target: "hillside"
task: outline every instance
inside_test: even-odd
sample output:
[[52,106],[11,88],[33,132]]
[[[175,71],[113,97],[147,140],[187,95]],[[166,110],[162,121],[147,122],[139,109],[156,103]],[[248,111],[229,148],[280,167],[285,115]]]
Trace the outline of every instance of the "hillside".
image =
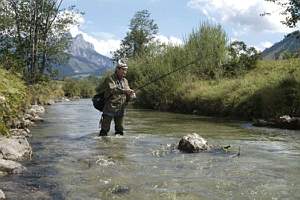
[[276,43],[271,47],[264,50],[261,55],[264,60],[268,60],[281,59],[284,52],[288,52],[292,53],[299,52],[300,50],[300,31],[296,31],[289,34],[281,41],[277,43]]
[[102,74],[113,67],[113,63],[111,59],[96,52],[92,44],[84,40],[83,36],[81,34],[76,36],[73,40],[71,45],[68,51],[70,54],[69,62],[65,65],[61,65],[55,68],[59,70],[59,76],[60,78],[68,76],[77,77],[83,77],[91,75],[96,75],[98,76]]

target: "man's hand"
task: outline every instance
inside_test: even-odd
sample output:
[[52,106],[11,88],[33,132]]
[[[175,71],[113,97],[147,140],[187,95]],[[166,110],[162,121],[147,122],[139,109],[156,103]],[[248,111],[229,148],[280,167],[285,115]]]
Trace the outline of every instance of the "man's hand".
[[134,90],[130,89],[128,89],[124,91],[127,96],[132,96],[134,94]]

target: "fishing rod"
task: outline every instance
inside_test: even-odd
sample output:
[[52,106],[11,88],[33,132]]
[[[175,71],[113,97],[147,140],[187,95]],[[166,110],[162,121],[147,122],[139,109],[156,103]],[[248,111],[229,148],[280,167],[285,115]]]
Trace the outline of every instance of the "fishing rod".
[[135,89],[135,91],[139,90],[147,86],[160,80],[161,79],[162,79],[170,75],[171,74],[176,72],[189,66],[196,63],[197,60],[195,60],[191,62],[186,64],[186,65],[179,67],[172,71],[162,75],[156,78],[155,78],[139,87]]

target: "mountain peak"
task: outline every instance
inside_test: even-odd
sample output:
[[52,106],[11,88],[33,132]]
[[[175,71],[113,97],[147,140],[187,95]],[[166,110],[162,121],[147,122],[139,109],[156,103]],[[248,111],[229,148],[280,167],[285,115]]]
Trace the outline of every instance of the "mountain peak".
[[57,67],[60,77],[69,76],[81,76],[96,75],[98,76],[102,74],[106,71],[113,68],[113,63],[111,59],[107,57],[96,52],[93,45],[85,40],[82,34],[80,34],[75,36],[68,51],[70,57],[68,63]]
[[72,45],[70,47],[70,53],[74,55],[81,55],[81,53],[83,50],[87,50],[88,49],[94,51],[95,51],[94,46],[94,45],[90,43],[85,40],[82,34],[78,34],[78,36],[77,34],[73,40]]

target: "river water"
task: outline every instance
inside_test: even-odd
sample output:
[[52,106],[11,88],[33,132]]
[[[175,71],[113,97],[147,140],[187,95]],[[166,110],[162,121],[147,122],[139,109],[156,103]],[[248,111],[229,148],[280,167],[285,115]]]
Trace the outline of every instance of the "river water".
[[[126,120],[126,132],[124,136],[114,136],[113,127],[108,137],[104,138],[97,137],[98,133],[98,121],[100,114],[92,107],[90,99],[78,101],[58,103],[49,107],[44,116],[45,121],[32,128],[33,137],[29,139],[34,151],[32,161],[22,162],[28,169],[24,174],[7,176],[0,179],[0,186],[6,194],[7,199],[43,199],[94,200],[98,199],[107,200],[113,199],[150,200],[162,200],[235,199],[300,199],[300,132],[274,129],[255,128],[246,123],[191,115],[158,112],[146,110],[128,109]],[[207,139],[210,144],[226,146],[231,144],[231,150],[227,152],[188,154],[178,152],[173,146],[179,142],[180,138],[189,133],[197,133]],[[236,155],[240,148],[240,157]]]

